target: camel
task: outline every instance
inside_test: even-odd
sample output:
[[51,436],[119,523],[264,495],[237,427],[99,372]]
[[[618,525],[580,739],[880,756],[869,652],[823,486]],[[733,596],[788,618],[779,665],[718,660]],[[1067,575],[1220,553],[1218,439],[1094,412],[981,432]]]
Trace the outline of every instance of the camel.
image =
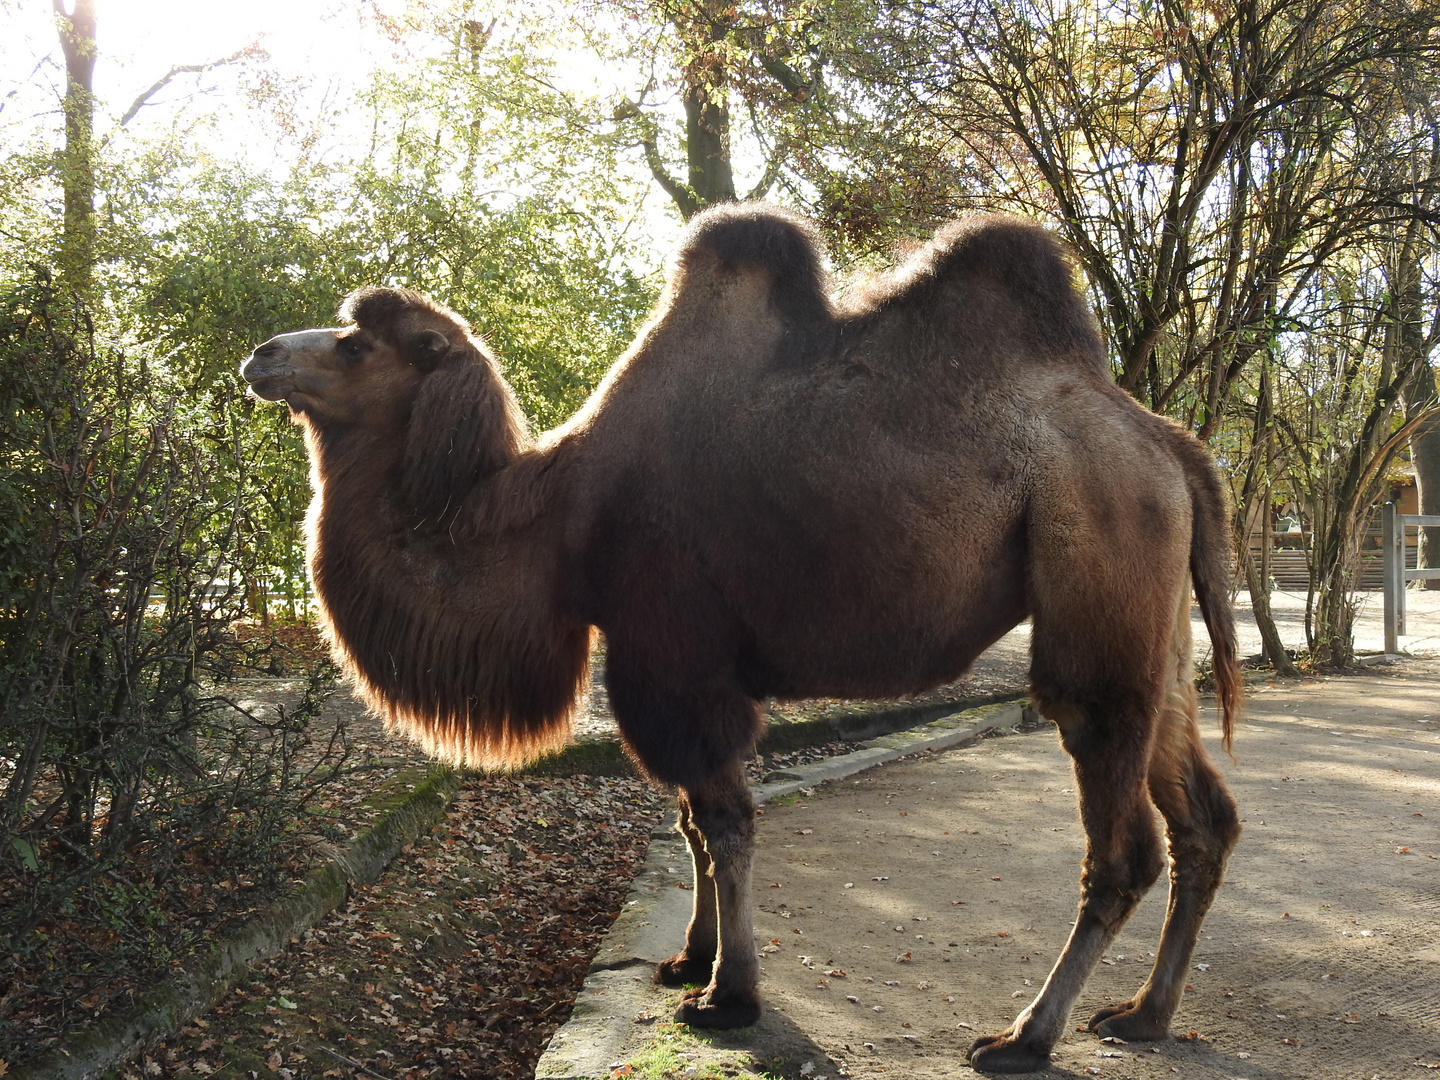
[[1041,991],[1005,1031],[978,1039],[967,1054],[975,1069],[1012,1073],[1043,1069],[1092,968],[1166,864],[1152,807],[1163,817],[1169,853],[1169,905],[1152,972],[1131,1000],[1100,1009],[1090,1030],[1131,1041],[1164,1038],[1181,997],[1188,961],[1239,831],[1235,804],[1199,740],[1189,617],[1192,587],[1211,637],[1225,749],[1242,699],[1229,597],[1229,526],[1223,487],[1204,448],[1180,427],[1145,410],[1110,381],[1103,344],[1059,244],[1035,224],[988,215],[951,223],[899,267],[839,296],[832,291],[813,230],[795,215],[758,204],[730,204],[696,215],[684,235],[656,310],[586,404],[564,426],[533,440],[495,359],[456,314],[410,290],[366,287],[343,301],[340,327],[281,334],[257,348],[241,367],[252,396],[287,403],[307,442],[315,494],[308,522],[309,564],[330,645],[374,709],[433,753],[470,766],[515,766],[565,742],[596,628],[606,639],[604,678],[627,752],[651,778],[678,791],[678,827],[694,857],[694,909],[681,950],[654,972],[657,983],[684,987],[675,1020],[712,1029],[753,1025],[761,1011],[749,889],[755,812],[741,766],[761,730],[760,703],[768,698],[904,696],[957,679],[986,647],[1027,617],[1032,620],[1031,697],[1072,758],[1086,843],[1075,928]]

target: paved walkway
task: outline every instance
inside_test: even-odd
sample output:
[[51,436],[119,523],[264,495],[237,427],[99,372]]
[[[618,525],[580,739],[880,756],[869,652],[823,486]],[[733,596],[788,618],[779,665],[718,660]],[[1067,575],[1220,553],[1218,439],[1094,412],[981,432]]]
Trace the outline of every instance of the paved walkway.
[[[1408,590],[1406,600],[1406,635],[1398,638],[1401,652],[1419,656],[1440,656],[1440,590]],[[1357,610],[1355,644],[1357,654],[1380,654],[1384,649],[1383,592],[1376,590],[1363,590],[1356,593]],[[1305,625],[1306,596],[1303,592],[1277,591],[1271,593],[1271,607],[1282,641],[1289,649],[1308,649]],[[1261,651],[1261,639],[1254,619],[1249,593],[1242,590],[1235,599],[1235,612],[1241,657],[1258,655]],[[1018,627],[992,646],[980,663],[1008,660],[1017,664],[1028,664],[1029,622]],[[1206,661],[1210,654],[1210,642],[1199,612],[1196,607],[1191,614],[1197,660]]]
[[[1440,655],[1440,590],[1408,590],[1406,595],[1407,633],[1398,640],[1401,651],[1417,655]],[[1384,646],[1384,592],[1377,590],[1362,590],[1356,593],[1357,617],[1355,643],[1357,653],[1381,653]],[[1271,608],[1283,641],[1287,647],[1304,648],[1306,644],[1304,620],[1306,597],[1303,592],[1274,591],[1271,595]],[[1242,592],[1237,596],[1236,609],[1242,655],[1251,655],[1260,653],[1260,637],[1255,625],[1248,592]],[[1196,631],[1197,650],[1207,642],[1197,616]]]

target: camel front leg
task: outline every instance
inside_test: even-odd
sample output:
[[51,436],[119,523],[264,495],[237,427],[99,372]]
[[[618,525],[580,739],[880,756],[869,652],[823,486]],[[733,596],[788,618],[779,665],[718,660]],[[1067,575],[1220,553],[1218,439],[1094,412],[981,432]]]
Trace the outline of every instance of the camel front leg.
[[697,984],[705,985],[710,982],[718,949],[718,912],[715,880],[712,873],[712,861],[705,849],[704,840],[694,823],[694,813],[687,795],[682,791],[679,797],[677,829],[687,842],[694,871],[694,905],[691,919],[687,927],[684,947],[678,954],[658,964],[653,976],[657,984],[674,987]]
[[[761,1017],[758,990],[759,971],[750,900],[750,876],[755,830],[755,809],[739,761],[719,776],[683,791],[682,802],[689,805],[689,824],[698,837],[708,862],[708,887],[712,892],[716,937],[714,962],[707,986],[685,993],[675,1015],[675,1021],[704,1028],[736,1028],[754,1024]],[[697,878],[696,915],[690,926],[703,932],[702,889]]]

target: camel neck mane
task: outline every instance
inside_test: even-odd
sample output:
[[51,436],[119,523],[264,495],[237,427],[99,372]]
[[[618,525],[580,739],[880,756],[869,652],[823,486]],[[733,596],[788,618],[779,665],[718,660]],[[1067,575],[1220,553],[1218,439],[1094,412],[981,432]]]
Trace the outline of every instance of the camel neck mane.
[[308,523],[310,569],[320,604],[323,631],[363,697],[391,726],[414,737],[432,754],[472,765],[510,767],[563,743],[587,673],[590,628],[565,617],[558,609],[553,548],[540,508],[546,500],[535,483],[534,452],[472,479],[461,497],[447,496],[424,513],[416,509],[413,486],[407,489],[407,451],[386,440],[350,432],[321,434],[310,432],[316,490]]

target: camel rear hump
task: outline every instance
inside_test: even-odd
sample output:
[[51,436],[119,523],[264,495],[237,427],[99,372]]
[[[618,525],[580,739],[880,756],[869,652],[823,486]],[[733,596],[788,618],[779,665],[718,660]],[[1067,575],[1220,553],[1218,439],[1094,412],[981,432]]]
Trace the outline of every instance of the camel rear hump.
[[[934,237],[894,270],[877,276],[851,293],[845,304],[845,314],[858,316],[900,309],[917,311],[928,317],[957,306],[971,307],[971,318],[990,324],[966,327],[971,333],[1016,339],[1029,360],[1066,360],[1109,381],[1104,345],[1089,309],[1077,287],[1074,268],[1061,242],[1047,230],[1024,220],[1003,215],[984,214],[959,219],[939,228]],[[1008,302],[1001,311],[977,294],[1002,295]]]

